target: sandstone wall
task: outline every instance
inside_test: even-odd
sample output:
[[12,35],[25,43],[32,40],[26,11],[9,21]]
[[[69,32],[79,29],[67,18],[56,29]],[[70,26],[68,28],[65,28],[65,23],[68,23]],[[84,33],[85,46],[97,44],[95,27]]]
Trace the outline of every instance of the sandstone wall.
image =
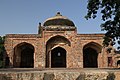
[[66,70],[62,69],[64,70],[39,70],[29,71],[23,70],[25,71],[20,70],[4,71],[5,70],[1,71],[0,72],[0,80],[120,80],[120,71],[118,70],[99,70],[101,69],[97,70],[93,69],[89,70]]

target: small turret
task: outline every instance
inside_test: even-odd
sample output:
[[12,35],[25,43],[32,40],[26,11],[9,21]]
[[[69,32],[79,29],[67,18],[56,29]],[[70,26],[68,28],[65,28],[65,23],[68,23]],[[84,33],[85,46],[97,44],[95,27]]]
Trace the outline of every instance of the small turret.
[[42,31],[43,31],[40,21],[39,23],[38,30],[38,35],[39,33],[42,37]]

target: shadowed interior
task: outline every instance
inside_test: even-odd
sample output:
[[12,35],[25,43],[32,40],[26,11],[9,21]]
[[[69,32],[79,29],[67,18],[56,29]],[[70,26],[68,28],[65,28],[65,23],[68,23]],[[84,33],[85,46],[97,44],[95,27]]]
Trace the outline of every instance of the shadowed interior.
[[51,52],[51,67],[54,68],[66,67],[66,50],[60,47],[56,47],[58,48],[54,48]]

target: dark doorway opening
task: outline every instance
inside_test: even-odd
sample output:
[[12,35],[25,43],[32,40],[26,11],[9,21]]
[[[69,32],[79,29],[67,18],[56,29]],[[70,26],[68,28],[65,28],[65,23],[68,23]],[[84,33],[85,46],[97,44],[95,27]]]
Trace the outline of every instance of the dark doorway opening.
[[97,68],[98,66],[98,60],[97,62],[98,55],[97,51],[94,49],[89,47],[89,48],[84,49],[83,52],[83,67],[86,68]]
[[10,62],[9,57],[6,57],[5,62],[5,66],[8,67]]
[[[51,68],[51,66],[53,63],[54,65],[54,61],[51,65],[51,51],[52,50],[53,50],[54,47],[62,43],[63,44],[67,44],[65,45],[71,46],[71,42],[69,41],[70,40],[65,37],[60,35],[58,35],[51,37],[46,43],[46,59],[45,57],[46,61],[45,67],[47,68]],[[63,48],[63,52],[66,53],[66,52]],[[67,55],[65,54],[64,54],[65,56]],[[52,51],[53,52],[54,54],[54,51]],[[65,62],[66,64],[66,59]],[[62,47],[61,46],[61,48],[62,48]],[[52,56],[53,56],[53,55],[52,54]],[[66,66],[66,65],[65,64],[65,66]],[[55,66],[53,66],[53,67],[54,67]]]
[[31,45],[31,44],[23,42],[23,43],[18,44],[14,49],[14,57],[13,66],[17,68],[33,68],[34,66],[34,46]]
[[60,47],[56,47],[58,48],[54,48],[51,52],[51,68],[65,68],[66,66],[66,50]]
[[23,68],[33,68],[34,66],[34,57],[33,59],[34,55],[33,57],[34,49],[28,46],[24,46],[24,48],[21,52],[21,62],[20,67]]
[[120,67],[120,60],[117,61],[117,67],[119,65]]

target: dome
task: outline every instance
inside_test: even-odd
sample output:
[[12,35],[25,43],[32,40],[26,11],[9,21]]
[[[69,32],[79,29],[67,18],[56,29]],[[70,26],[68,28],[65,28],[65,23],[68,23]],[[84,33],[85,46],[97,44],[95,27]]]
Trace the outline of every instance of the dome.
[[67,18],[61,15],[59,11],[56,15],[56,16],[49,18],[44,22],[43,26],[55,26],[53,25],[57,26],[55,25],[60,26],[75,26],[73,22]]

